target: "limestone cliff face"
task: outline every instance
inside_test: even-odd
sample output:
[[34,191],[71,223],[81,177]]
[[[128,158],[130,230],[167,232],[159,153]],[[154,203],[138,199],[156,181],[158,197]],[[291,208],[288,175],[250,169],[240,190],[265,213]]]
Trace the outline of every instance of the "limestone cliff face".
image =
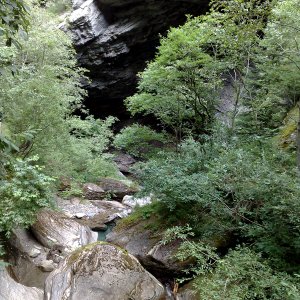
[[79,64],[88,69],[91,82],[86,84],[89,93],[88,106],[92,112],[99,116],[111,114],[119,116],[125,111],[121,104],[122,100],[134,92],[137,79],[136,74],[144,69],[147,61],[153,58],[159,39],[159,34],[164,34],[170,26],[176,26],[184,22],[186,14],[198,15],[206,11],[209,0],[89,0],[85,1],[79,0],[74,0],[73,9],[68,21],[78,55]]

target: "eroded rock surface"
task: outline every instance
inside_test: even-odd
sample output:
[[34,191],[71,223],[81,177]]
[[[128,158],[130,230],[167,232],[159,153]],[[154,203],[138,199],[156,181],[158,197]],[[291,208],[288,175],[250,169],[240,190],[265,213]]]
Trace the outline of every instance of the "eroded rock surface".
[[27,287],[22,285],[18,283],[13,279],[11,278],[6,269],[0,269],[0,299],[3,300],[43,300],[43,291],[37,288]]
[[121,0],[90,0],[86,1],[76,0],[73,5],[74,9],[68,20],[69,25],[77,51],[79,63],[90,71],[88,76],[92,79],[91,83],[86,83],[89,93],[89,98],[86,104],[90,108],[92,113],[101,117],[109,115],[116,115],[120,117],[126,113],[122,103],[123,99],[134,92],[137,80],[136,74],[144,69],[146,62],[153,58],[158,44],[159,34],[164,34],[170,26],[176,26],[183,23],[186,19],[185,14],[191,14],[198,15],[207,10],[208,0]]
[[154,300],[163,299],[164,293],[164,288],[156,279],[141,266],[137,259],[122,249],[106,243],[95,243],[77,250],[68,256],[60,265],[58,269],[52,272],[46,281],[45,288],[45,300],[57,300],[66,299],[71,300],[94,299],[117,300],[131,299],[134,300]]
[[42,246],[35,238],[29,230],[23,229],[15,229],[12,234],[9,241],[8,246],[9,262],[11,265],[11,269],[17,281],[22,284],[27,286],[34,287],[43,288],[45,280],[49,274],[57,265],[54,261],[48,259],[48,255],[50,250]]
[[80,247],[88,244],[93,242],[97,240],[97,234],[91,231],[87,226],[83,226],[74,220],[70,219],[68,216],[61,212],[57,211],[43,210],[38,214],[36,223],[31,227],[33,233],[38,241],[44,246],[48,248],[61,248],[61,252],[70,252]]
[[191,282],[187,284],[180,288],[176,296],[176,300],[199,300],[201,299],[197,291],[193,286],[193,281],[191,281]]
[[162,236],[156,233],[155,235],[149,228],[147,221],[138,221],[138,223],[126,225],[126,219],[124,223],[121,221],[106,238],[107,241],[124,248],[131,254],[138,258],[145,268],[150,271],[155,275],[162,277],[174,276],[179,273],[191,263],[188,261],[181,262],[173,257],[181,243],[176,241],[163,246],[161,242]]

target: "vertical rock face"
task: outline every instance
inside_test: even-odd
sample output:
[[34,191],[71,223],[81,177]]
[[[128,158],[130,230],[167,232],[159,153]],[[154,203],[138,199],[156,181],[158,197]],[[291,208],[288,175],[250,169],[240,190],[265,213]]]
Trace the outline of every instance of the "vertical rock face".
[[209,0],[92,0],[84,1],[80,0],[74,0],[73,6],[74,10],[68,20],[68,27],[72,34],[80,65],[88,69],[91,82],[86,84],[89,94],[87,105],[96,116],[116,115],[120,117],[125,112],[122,103],[123,99],[134,92],[137,79],[136,74],[144,69],[147,60],[153,59],[160,34],[164,34],[170,26],[176,26],[184,22],[186,14],[198,15],[207,10]]

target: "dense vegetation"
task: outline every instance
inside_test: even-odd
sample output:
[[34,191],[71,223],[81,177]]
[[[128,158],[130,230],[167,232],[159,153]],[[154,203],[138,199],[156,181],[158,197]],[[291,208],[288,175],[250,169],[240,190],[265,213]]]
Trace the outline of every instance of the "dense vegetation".
[[[170,29],[167,36],[163,37],[156,57],[141,74],[137,93],[126,100],[128,108],[132,113],[154,114],[169,131],[173,132],[179,145],[176,152],[162,152],[139,167],[140,179],[144,186],[143,194],[154,194],[157,201],[149,211],[158,216],[154,219],[167,229],[167,234],[184,241],[179,257],[183,259],[194,256],[199,263],[189,271],[189,276],[195,277],[194,284],[200,299],[299,299],[299,293],[300,250],[299,171],[299,135],[296,130],[299,117],[300,29],[298,22],[300,15],[300,2],[296,0],[274,1],[213,1],[209,15],[189,19],[182,27]],[[183,234],[186,225],[191,232]]]
[[[177,28],[171,28],[166,36],[162,38],[156,57],[141,74],[137,93],[125,101],[131,114],[153,114],[165,129],[162,133],[137,124],[124,128],[114,139],[112,145],[142,159],[136,171],[145,195],[153,194],[154,203],[145,208],[145,218],[155,216],[153,228],[163,227],[166,232],[164,243],[176,238],[183,242],[177,255],[179,259],[194,258],[195,263],[179,281],[192,280],[200,299],[299,299],[300,289],[299,275],[300,269],[300,184],[299,179],[300,157],[299,113],[300,93],[300,0],[269,1],[249,0],[213,0],[208,15],[189,18],[185,24]],[[81,104],[85,93],[80,86],[80,78],[85,76],[85,71],[77,67],[70,39],[61,31],[57,29],[58,17],[51,12],[61,10],[47,4],[31,5],[30,16],[22,2],[16,1],[17,14],[21,13],[22,18],[6,23],[10,0],[0,6],[2,40],[0,40],[0,109],[1,116],[0,139],[0,232],[9,233],[15,225],[27,226],[31,224],[38,209],[51,206],[51,193],[63,175],[77,182],[91,181],[101,176],[116,176],[115,168],[106,152],[113,137],[111,127],[116,119],[95,120]],[[29,23],[27,40],[15,34],[21,28],[26,29]],[[84,118],[79,118],[74,113],[79,111]]]
[[[17,20],[11,19],[9,23],[2,22],[1,28],[3,35],[0,45],[0,114],[1,118],[0,129],[0,196],[1,200],[0,209],[0,232],[8,234],[15,226],[29,226],[33,221],[38,209],[52,205],[53,193],[61,178],[71,178],[75,182],[92,181],[101,176],[116,176],[116,169],[109,156],[104,154],[112,136],[111,126],[114,122],[114,118],[110,117],[103,121],[94,119],[82,105],[82,100],[85,93],[80,86],[80,80],[84,75],[84,71],[76,66],[75,53],[70,39],[65,33],[58,29],[59,17],[49,11],[54,10],[53,3],[49,8],[31,4],[30,9],[30,16],[25,9],[25,3],[13,1],[11,5],[22,12],[22,18]],[[1,2],[0,16],[6,20],[6,14],[11,13],[11,18],[18,16],[13,10],[4,10],[11,4]],[[28,30],[27,37],[18,34],[20,27]],[[73,113],[78,110],[85,118],[80,118]]]

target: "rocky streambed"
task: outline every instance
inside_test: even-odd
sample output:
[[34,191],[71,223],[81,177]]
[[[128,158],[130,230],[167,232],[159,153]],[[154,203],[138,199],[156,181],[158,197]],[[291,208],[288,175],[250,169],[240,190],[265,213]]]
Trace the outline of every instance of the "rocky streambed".
[[[184,264],[175,260],[172,255],[179,245],[175,244],[162,245],[160,234],[154,235],[146,227],[143,220],[134,223],[126,222],[118,224],[118,220],[125,218],[133,211],[136,205],[148,205],[151,201],[150,197],[138,199],[131,195],[136,191],[121,181],[109,179],[104,179],[95,184],[87,184],[83,186],[84,197],[78,198],[64,199],[57,197],[57,210],[44,210],[39,213],[36,223],[28,229],[15,229],[8,243],[8,267],[0,271],[0,300],[34,300],[38,299],[51,300],[92,300],[97,299],[110,300],[125,300],[192,299],[190,294],[185,293],[172,295],[172,286],[165,283],[171,282],[178,272],[184,268]],[[114,223],[119,225],[113,228]],[[107,200],[109,194],[111,199]]]

